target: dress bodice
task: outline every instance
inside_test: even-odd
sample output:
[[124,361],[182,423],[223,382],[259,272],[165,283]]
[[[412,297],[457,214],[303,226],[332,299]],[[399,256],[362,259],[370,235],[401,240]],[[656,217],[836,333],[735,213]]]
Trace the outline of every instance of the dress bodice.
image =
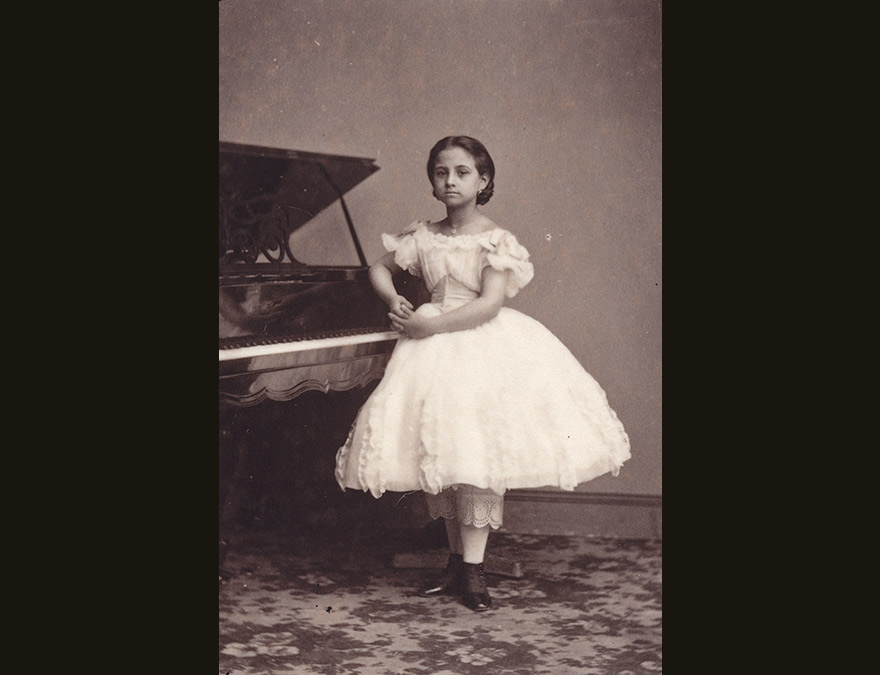
[[453,277],[447,274],[431,287],[431,303],[436,305],[444,312],[455,308],[465,304],[479,297],[479,292],[468,287]]
[[387,250],[395,252],[395,262],[415,276],[422,277],[432,295],[431,302],[444,311],[463,305],[479,296],[482,284],[482,273],[486,266],[509,271],[506,295],[512,297],[531,280],[533,273],[528,251],[520,245],[513,234],[501,228],[470,235],[448,236],[432,231],[426,221],[416,221],[397,236],[383,234],[382,241]]

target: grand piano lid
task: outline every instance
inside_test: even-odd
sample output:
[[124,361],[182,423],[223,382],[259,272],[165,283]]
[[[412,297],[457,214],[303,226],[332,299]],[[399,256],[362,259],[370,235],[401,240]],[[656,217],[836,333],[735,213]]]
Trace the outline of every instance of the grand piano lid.
[[345,194],[379,169],[373,159],[358,157],[307,152],[225,142],[219,143],[220,241],[221,262],[255,263],[262,254],[269,263],[285,262],[285,253],[291,263],[299,264],[288,248],[289,236],[334,202],[339,200],[362,265],[367,265],[343,198]]

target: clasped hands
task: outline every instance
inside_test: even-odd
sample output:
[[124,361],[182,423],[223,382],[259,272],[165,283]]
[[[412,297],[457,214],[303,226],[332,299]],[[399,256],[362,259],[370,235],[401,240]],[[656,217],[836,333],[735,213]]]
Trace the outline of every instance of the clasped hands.
[[415,313],[412,303],[403,296],[398,295],[388,304],[391,311],[387,314],[391,320],[393,329],[399,333],[411,338],[421,338],[426,337],[432,334],[429,328],[430,320]]

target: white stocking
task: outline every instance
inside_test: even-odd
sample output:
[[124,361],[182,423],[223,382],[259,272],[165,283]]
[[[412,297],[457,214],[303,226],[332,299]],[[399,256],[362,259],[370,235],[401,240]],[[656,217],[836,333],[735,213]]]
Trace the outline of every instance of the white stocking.
[[473,525],[461,525],[461,537],[463,553],[463,560],[465,563],[476,564],[483,562],[486,547],[490,529],[490,526],[477,527]]

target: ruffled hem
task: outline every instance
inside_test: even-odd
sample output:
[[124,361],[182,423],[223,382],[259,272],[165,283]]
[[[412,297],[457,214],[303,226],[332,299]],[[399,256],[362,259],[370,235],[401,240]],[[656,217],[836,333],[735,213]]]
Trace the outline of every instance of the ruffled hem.
[[426,500],[429,516],[433,519],[442,518],[457,521],[462,524],[478,527],[490,526],[494,529],[499,529],[503,523],[503,495],[474,493],[469,487],[459,490],[457,485],[438,494],[429,496]]

